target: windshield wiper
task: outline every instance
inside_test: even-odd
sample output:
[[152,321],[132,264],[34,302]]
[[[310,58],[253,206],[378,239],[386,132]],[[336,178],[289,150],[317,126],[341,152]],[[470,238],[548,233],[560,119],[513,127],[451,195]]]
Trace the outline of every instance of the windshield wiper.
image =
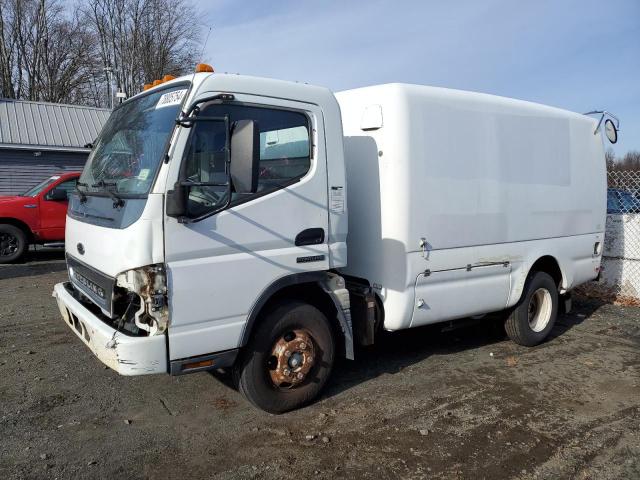
[[87,188],[88,186],[89,185],[83,182],[76,182],[76,190],[80,198],[80,202],[82,203],[86,202],[87,198],[86,194],[80,188],[80,187]]
[[125,201],[114,192],[108,189],[108,187],[115,187],[117,183],[113,182],[106,182],[103,180],[101,180],[91,186],[97,188],[104,187],[103,191],[109,195],[113,200],[113,208],[115,209],[124,206]]

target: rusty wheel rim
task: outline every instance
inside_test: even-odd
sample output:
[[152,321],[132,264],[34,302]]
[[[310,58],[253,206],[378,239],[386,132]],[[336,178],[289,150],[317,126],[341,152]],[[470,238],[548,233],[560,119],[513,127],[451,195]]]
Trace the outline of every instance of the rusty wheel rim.
[[267,369],[272,382],[275,387],[282,389],[289,389],[294,388],[304,383],[307,378],[309,373],[316,362],[316,347],[312,335],[307,330],[301,329],[296,329],[286,332],[275,341],[272,347],[267,363]]

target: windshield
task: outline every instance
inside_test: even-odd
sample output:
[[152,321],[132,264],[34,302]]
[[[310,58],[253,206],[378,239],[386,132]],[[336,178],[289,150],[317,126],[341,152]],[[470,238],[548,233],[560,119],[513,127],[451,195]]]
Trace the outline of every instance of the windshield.
[[29,190],[21,194],[20,196],[27,197],[35,197],[39,194],[50,185],[56,181],[61,177],[57,176],[54,176],[45,180]]
[[121,194],[139,195],[148,193],[160,164],[182,103],[187,87],[182,84],[171,88],[158,91],[130,101],[113,111],[107,123],[103,129],[88,159],[79,183],[83,191],[90,194],[107,190]]

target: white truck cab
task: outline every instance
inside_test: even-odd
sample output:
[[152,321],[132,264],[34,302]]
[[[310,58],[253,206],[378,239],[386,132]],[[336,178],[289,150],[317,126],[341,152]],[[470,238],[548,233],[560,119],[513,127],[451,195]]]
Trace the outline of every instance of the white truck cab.
[[171,80],[142,92],[115,109],[95,144],[70,203],[66,228],[66,247],[69,281],[55,286],[54,293],[64,320],[101,361],[123,375],[158,373],[181,374],[221,368],[232,369],[240,391],[257,407],[279,414],[315,399],[329,376],[337,354],[353,359],[355,344],[372,344],[379,329],[397,330],[502,310],[508,335],[519,344],[534,345],[543,341],[553,326],[562,294],[599,274],[604,229],[606,192],[603,145],[594,118],[535,104],[474,93],[394,84],[339,93],[300,83],[206,72]]

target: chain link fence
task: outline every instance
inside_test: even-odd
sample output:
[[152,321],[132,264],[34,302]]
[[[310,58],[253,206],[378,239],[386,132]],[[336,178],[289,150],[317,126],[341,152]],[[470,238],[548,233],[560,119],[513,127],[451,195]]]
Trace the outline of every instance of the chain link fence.
[[606,232],[605,234],[601,281],[596,284],[585,286],[590,294],[624,303],[632,303],[637,304],[640,300],[640,170],[609,170],[608,175]]

